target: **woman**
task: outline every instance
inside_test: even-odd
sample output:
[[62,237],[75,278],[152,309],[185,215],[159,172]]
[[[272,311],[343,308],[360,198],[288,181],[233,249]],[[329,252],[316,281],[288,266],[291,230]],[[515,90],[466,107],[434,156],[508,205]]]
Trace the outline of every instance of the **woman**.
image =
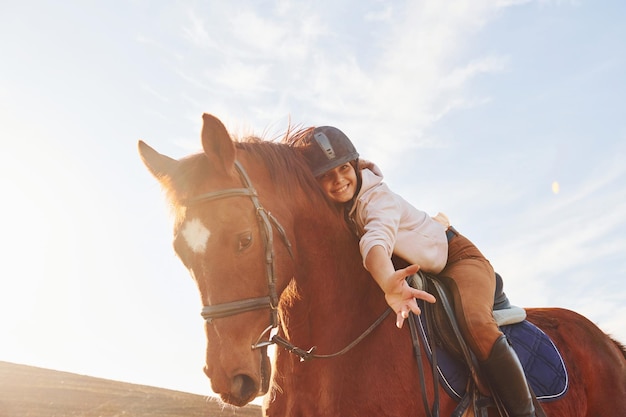
[[[300,150],[325,194],[342,209],[348,222],[357,233],[364,265],[384,292],[386,301],[396,314],[396,325],[401,327],[409,312],[420,313],[415,298],[435,303],[433,295],[409,287],[405,279],[419,270],[442,277],[454,294],[455,310],[463,334],[473,352],[480,361],[481,366],[511,417],[535,417],[533,402],[524,373],[518,358],[494,320],[492,313],[496,282],[493,268],[476,246],[452,227],[447,217],[440,213],[433,218],[414,207],[399,195],[391,191],[383,181],[382,173],[373,163],[359,161],[359,155],[349,138],[337,128],[325,126],[308,130],[294,140],[292,144]],[[411,266],[396,271],[391,259],[394,254],[408,262]]]

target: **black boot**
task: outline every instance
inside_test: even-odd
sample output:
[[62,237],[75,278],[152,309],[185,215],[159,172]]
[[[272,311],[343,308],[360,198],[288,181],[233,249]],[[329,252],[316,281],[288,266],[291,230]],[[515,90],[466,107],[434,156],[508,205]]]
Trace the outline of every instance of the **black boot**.
[[487,377],[491,387],[500,399],[510,417],[535,417],[535,410],[523,369],[515,351],[510,347],[505,335],[497,339],[492,348],[489,358],[481,363],[481,368]]

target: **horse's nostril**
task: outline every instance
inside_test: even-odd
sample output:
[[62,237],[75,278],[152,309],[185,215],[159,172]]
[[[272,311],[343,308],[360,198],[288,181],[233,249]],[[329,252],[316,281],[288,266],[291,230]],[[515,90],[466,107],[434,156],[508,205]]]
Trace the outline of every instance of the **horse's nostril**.
[[239,397],[239,400],[245,405],[256,397],[259,391],[259,388],[252,378],[244,374],[239,374],[234,377],[232,381],[231,390],[231,395]]

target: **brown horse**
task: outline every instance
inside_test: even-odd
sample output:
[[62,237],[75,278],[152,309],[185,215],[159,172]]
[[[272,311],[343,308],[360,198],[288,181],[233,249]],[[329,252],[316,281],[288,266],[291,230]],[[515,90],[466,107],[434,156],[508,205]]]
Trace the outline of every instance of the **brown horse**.
[[[316,347],[314,353],[321,356],[341,351],[361,335],[387,308],[382,292],[363,266],[355,239],[337,210],[329,204],[297,151],[285,144],[250,138],[245,141],[233,141],[221,121],[205,113],[202,134],[203,152],[177,161],[158,153],[141,141],[139,150],[144,163],[165,189],[175,212],[174,249],[197,283],[204,306],[207,342],[205,374],[210,378],[213,390],[227,403],[240,407],[266,392],[264,411],[267,416],[425,416],[408,326],[396,329],[394,317],[388,317],[349,351],[331,358],[317,358],[305,361],[278,347],[272,368],[265,352],[272,330],[295,346],[306,348]],[[564,309],[528,309],[528,319],[549,335],[562,354],[569,373],[570,389],[561,399],[542,404],[548,416],[571,417],[626,416],[626,361],[624,348],[582,316]],[[457,404],[441,389],[441,416],[449,416]],[[433,383],[426,381],[427,398],[433,398]],[[423,366],[430,367],[425,358]]]

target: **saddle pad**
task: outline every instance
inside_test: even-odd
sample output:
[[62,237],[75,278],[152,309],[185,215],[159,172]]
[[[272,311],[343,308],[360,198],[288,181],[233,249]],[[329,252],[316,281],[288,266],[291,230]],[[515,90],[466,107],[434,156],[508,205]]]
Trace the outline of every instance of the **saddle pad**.
[[[556,347],[545,333],[533,324],[525,320],[519,323],[501,326],[501,330],[505,334],[519,358],[525,372],[529,384],[538,400],[547,401],[557,399],[564,395],[568,388],[568,377],[564,362]],[[441,346],[436,347],[437,366],[441,384],[452,398],[460,400],[465,393],[469,377],[469,371],[467,366],[464,362],[457,359]],[[423,313],[416,317],[419,333],[429,359],[432,364],[432,354],[429,336],[426,332],[425,313],[421,300],[417,300]]]

